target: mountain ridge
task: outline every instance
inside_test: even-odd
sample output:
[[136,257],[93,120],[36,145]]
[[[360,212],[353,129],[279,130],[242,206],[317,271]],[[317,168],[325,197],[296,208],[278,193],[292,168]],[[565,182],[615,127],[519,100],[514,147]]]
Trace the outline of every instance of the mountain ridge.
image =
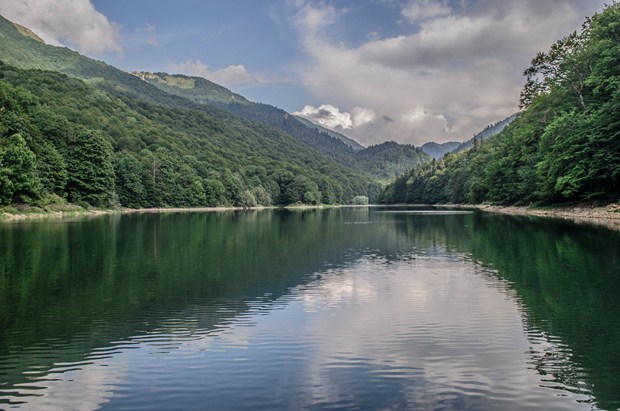
[[[347,203],[360,194],[374,199],[380,190],[376,179],[365,173],[346,167],[289,135],[269,126],[247,120],[219,108],[200,104],[165,92],[123,71],[65,48],[43,44],[19,31],[10,21],[0,17],[1,104],[4,108],[0,118],[0,161],[10,165],[0,170],[0,204],[57,201],[68,201],[100,206],[119,205],[137,207],[160,206],[197,206],[308,203]],[[21,153],[29,168],[27,172],[17,164],[10,164],[11,153]],[[90,157],[85,149],[90,144],[99,157]],[[25,181],[16,185],[16,177]]]
[[345,166],[374,176],[383,181],[391,180],[414,166],[430,160],[424,153],[410,145],[401,145],[397,148],[392,144],[377,144],[375,148],[369,152],[364,153],[365,148],[352,139],[296,116],[276,107],[263,103],[251,102],[244,97],[201,77],[162,73],[133,72],[142,80],[164,91],[199,104],[220,109],[249,120],[265,124],[287,133],[305,144],[322,152]]

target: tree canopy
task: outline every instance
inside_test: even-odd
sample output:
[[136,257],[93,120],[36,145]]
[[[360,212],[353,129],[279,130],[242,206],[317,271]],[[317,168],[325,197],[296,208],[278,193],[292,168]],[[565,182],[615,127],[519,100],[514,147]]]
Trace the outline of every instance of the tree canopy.
[[204,111],[180,106],[172,107],[125,95],[116,96],[78,80],[56,72],[37,70],[24,70],[0,63],[0,204],[39,204],[51,195],[79,204],[102,207],[119,205],[133,207],[245,206],[299,203],[350,203],[356,195],[376,196],[380,190],[378,183],[368,176],[344,166],[282,132],[264,125],[247,121],[223,112],[212,115]]
[[545,204],[569,201],[616,201],[620,195],[620,4],[614,2],[603,11],[586,20],[581,29],[556,42],[548,52],[538,53],[524,73],[526,80],[521,96],[521,111],[515,121],[499,134],[467,151],[446,156],[443,160],[415,168],[400,177],[382,192],[380,201],[388,203],[472,203],[489,202],[501,204]]

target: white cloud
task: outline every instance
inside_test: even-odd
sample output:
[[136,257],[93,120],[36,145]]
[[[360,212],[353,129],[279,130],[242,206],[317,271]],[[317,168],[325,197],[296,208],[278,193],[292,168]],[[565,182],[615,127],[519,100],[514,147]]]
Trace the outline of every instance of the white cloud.
[[363,126],[375,120],[378,117],[375,111],[367,108],[355,107],[350,112],[341,112],[340,109],[330,104],[324,104],[318,107],[308,105],[304,106],[302,110],[294,113],[293,114],[306,118],[325,127],[339,131],[344,131]]
[[122,52],[119,42],[119,26],[108,20],[106,16],[96,10],[90,0],[1,0],[0,5],[0,14],[12,21],[27,27],[33,31],[49,44],[58,45],[67,45],[85,53],[99,54],[108,51]]
[[224,85],[229,87],[233,86],[258,83],[259,81],[247,71],[243,65],[231,65],[225,68],[212,71],[203,63],[199,60],[188,60],[170,67],[173,72],[202,77],[220,85]]
[[451,9],[445,1],[429,0],[414,0],[402,9],[401,14],[408,20],[414,22],[425,19],[434,17],[447,15],[451,13]]
[[446,1],[414,0],[403,5],[400,14],[416,24],[404,28],[400,35],[381,39],[373,39],[353,48],[328,36],[330,27],[347,27],[346,15],[321,2],[311,4],[313,16],[305,12],[297,15],[298,31],[309,61],[299,68],[299,75],[306,89],[319,101],[327,101],[341,112],[353,112],[353,107],[363,107],[381,114],[362,124],[352,124],[346,133],[367,145],[389,139],[419,145],[431,140],[439,142],[467,139],[490,123],[503,119],[517,111],[519,92],[524,82],[522,72],[536,53],[547,49],[553,42],[579,27],[584,17],[601,8],[600,0],[550,0],[544,3],[534,0],[474,0],[459,3],[453,1],[451,9]]
[[338,12],[336,10],[333,6],[322,3],[318,4],[306,3],[302,4],[299,0],[296,5],[301,8],[300,9],[295,17],[296,22],[306,35],[313,36],[318,34],[322,28],[336,21],[338,15],[344,13],[344,11]]
[[358,107],[354,107],[351,113],[352,122],[354,127],[359,127],[369,123],[376,119],[377,115],[375,111],[371,109]]
[[350,113],[346,112],[340,112],[340,109],[330,104],[324,104],[318,107],[316,107],[309,105],[304,106],[302,110],[294,113],[293,114],[301,116],[330,129],[340,129],[344,130],[352,128],[353,124]]

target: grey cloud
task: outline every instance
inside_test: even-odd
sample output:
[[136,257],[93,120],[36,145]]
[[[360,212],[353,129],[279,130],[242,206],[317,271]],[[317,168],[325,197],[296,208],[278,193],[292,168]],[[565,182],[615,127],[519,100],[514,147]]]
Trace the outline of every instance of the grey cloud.
[[366,145],[389,139],[419,145],[431,139],[438,142],[467,139],[490,123],[500,120],[516,112],[519,93],[524,81],[521,74],[537,51],[546,50],[555,40],[579,28],[584,17],[600,9],[601,1],[553,0],[543,2],[531,0],[470,0],[457,7],[453,1],[450,15],[441,10],[414,26],[415,31],[391,38],[370,41],[360,47],[350,48],[317,33],[300,32],[310,63],[300,68],[300,78],[316,99],[326,101],[345,112],[352,107],[361,106],[388,116],[393,122],[379,116],[361,124],[354,124],[347,133]]
[[330,118],[332,117],[332,113],[330,111],[323,109],[321,109],[317,112],[316,117],[319,118],[324,118],[322,119]]
[[488,16],[450,16],[438,18],[423,25],[420,31],[412,35],[368,43],[359,49],[362,59],[375,64],[385,65],[395,69],[419,70],[420,71],[443,67],[461,69],[481,59],[494,59],[498,58],[515,63],[526,62],[537,52],[545,49],[557,39],[567,34],[566,26],[572,28],[577,19],[577,13],[571,10],[552,15],[539,24],[534,24],[534,16],[523,13],[514,14],[498,19]]

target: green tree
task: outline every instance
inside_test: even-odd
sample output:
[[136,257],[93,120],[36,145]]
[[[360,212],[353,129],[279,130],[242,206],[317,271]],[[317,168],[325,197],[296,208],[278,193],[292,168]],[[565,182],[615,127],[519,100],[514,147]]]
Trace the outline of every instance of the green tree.
[[226,197],[229,204],[236,206],[242,206],[245,199],[244,197],[245,187],[238,173],[233,173],[228,169],[226,169],[221,172],[221,181],[226,191]]
[[86,203],[93,206],[106,207],[113,205],[115,197],[115,178],[112,157],[112,147],[101,132],[80,128],[68,142],[68,153],[67,168],[69,176],[67,184],[67,189],[70,201],[77,203]]
[[60,196],[64,195],[65,188],[67,183],[68,175],[64,158],[54,146],[47,141],[43,141],[36,151],[37,167],[38,174],[42,184],[42,194],[56,194]]
[[114,168],[116,179],[116,191],[119,201],[122,205],[127,207],[138,208],[146,206],[147,192],[142,181],[143,172],[142,165],[131,153],[117,157]]
[[19,134],[13,134],[10,137],[0,140],[0,204],[21,203],[27,203],[40,197],[41,185],[36,169],[36,156],[28,147],[23,137]]
[[256,186],[252,191],[252,193],[258,205],[267,206],[269,206],[273,204],[271,196],[263,186]]
[[254,207],[258,204],[253,194],[250,190],[244,190],[241,194],[240,202],[239,205],[244,208]]
[[205,200],[205,206],[211,207],[224,206],[228,204],[226,193],[226,189],[220,180],[215,178],[209,178],[204,180]]

